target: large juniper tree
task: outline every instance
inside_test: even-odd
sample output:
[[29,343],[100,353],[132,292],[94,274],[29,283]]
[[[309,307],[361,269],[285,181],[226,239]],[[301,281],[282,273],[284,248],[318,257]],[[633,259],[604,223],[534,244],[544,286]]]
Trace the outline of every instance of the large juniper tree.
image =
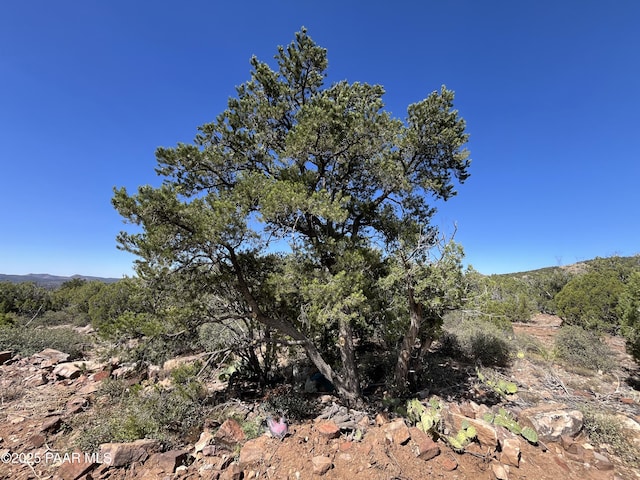
[[[276,69],[252,57],[251,76],[215,121],[200,127],[194,143],[157,149],[158,173],[165,179],[161,187],[141,186],[133,196],[123,188],[115,191],[113,204],[123,217],[142,228],[138,233],[120,233],[120,247],[138,255],[137,270],[140,276],[157,279],[165,275],[183,275],[195,289],[208,292],[211,317],[235,315],[260,323],[272,334],[284,336],[302,345],[313,364],[331,381],[346,400],[358,400],[360,391],[354,347],[355,332],[366,332],[389,321],[389,314],[404,314],[407,331],[400,354],[406,359],[424,324],[427,331],[436,324],[424,313],[434,305],[436,314],[448,300],[428,303],[427,296],[441,294],[448,287],[428,288],[424,270],[414,270],[427,262],[425,247],[434,246],[435,228],[430,226],[434,199],[446,200],[455,194],[455,184],[467,178],[469,164],[464,121],[453,108],[454,93],[444,87],[409,107],[404,122],[384,111],[382,86],[342,81],[326,86],[327,53],[302,30],[290,45],[278,48]],[[404,295],[405,309],[394,308],[382,288],[392,288]],[[396,371],[406,377],[406,362],[400,361]],[[287,255],[275,255],[285,244]],[[451,281],[440,278],[430,282],[444,284]],[[459,258],[454,256],[453,264],[459,269]]]

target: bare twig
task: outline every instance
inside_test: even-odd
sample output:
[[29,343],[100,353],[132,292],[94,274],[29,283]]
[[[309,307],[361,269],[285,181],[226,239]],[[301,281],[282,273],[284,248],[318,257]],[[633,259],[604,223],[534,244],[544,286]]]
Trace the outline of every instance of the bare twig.
[[223,363],[230,354],[231,353],[231,349],[230,348],[214,352],[211,352],[207,360],[200,370],[196,375],[196,378],[200,377],[200,376],[205,370],[208,366],[213,358],[218,355],[222,353],[226,353],[225,354],[223,358],[219,363]]
[[42,309],[44,305],[43,303],[35,314],[25,325],[25,327],[28,327],[38,315]]

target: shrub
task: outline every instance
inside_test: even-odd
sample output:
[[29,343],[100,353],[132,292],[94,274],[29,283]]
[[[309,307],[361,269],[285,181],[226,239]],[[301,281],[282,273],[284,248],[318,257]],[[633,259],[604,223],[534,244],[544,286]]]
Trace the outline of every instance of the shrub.
[[102,397],[110,403],[123,400],[130,392],[129,387],[125,381],[121,380],[108,378],[102,381],[97,392],[96,392],[98,397]]
[[492,323],[482,320],[468,318],[456,319],[449,317],[443,327],[445,333],[442,339],[445,350],[450,349],[453,354],[457,350],[465,357],[486,366],[506,366],[510,361],[513,342],[509,331],[499,327]]
[[519,321],[525,322],[530,319],[536,308],[536,300],[531,292],[531,288],[526,280],[508,275],[499,275],[483,276],[472,270],[465,275],[467,283],[467,298],[465,308],[476,312],[497,323],[508,324]]
[[555,340],[555,356],[561,360],[566,364],[571,366],[585,368],[592,370],[601,370],[605,372],[611,371],[615,365],[611,351],[602,340],[601,336],[594,332],[588,331],[579,326],[564,326],[560,330]]
[[15,314],[8,313],[0,312],[0,328],[10,327],[16,324]]
[[618,298],[622,291],[624,285],[615,271],[607,271],[593,270],[575,277],[567,283],[561,291],[555,297],[558,313],[568,325],[578,325],[591,330],[598,330],[614,332],[618,325]]
[[620,295],[618,307],[620,315],[622,335],[627,339],[627,351],[634,357],[636,361],[640,362],[640,271],[637,271],[630,275],[629,279],[625,286],[621,295]]
[[570,272],[558,267],[551,267],[528,273],[525,277],[530,286],[532,297],[535,301],[535,309],[540,312],[550,314],[555,314],[557,310],[555,299],[556,295],[561,291],[571,278]]
[[69,354],[71,360],[81,357],[83,352],[82,338],[72,328],[27,328],[19,326],[14,327],[0,327],[0,350],[11,350],[25,356],[30,356],[47,348],[52,348]]
[[552,356],[552,352],[548,351],[541,341],[531,335],[525,334],[520,334],[515,336],[515,343],[517,346],[519,356],[524,356],[527,354],[532,354],[539,357],[544,360],[550,360]]
[[188,335],[166,335],[163,334],[149,337],[143,337],[138,340],[135,347],[125,349],[121,352],[121,356],[128,361],[133,362],[139,362],[158,365],[162,365],[167,360],[193,351],[195,347],[194,343]]
[[97,415],[88,418],[79,416],[77,421],[82,424],[81,432],[76,440],[77,446],[84,450],[94,450],[103,442],[127,442],[142,438],[154,438],[170,446],[179,444],[183,438],[202,428],[204,421],[204,402],[206,395],[206,389],[191,373],[192,366],[184,366],[171,373],[174,380],[183,380],[182,384],[174,384],[169,389],[156,386],[144,388],[139,386],[127,388],[121,381],[107,381],[99,391],[102,407]]
[[625,435],[621,421],[615,416],[588,404],[578,407],[583,414],[583,429],[588,435],[591,441],[596,444],[605,444],[610,446],[616,454],[633,467],[640,467],[640,451],[632,439]]
[[306,396],[302,393],[286,387],[282,387],[269,393],[265,402],[265,406],[268,411],[285,414],[287,418],[295,420],[305,420],[317,416],[318,403]]
[[44,326],[75,325],[86,325],[86,317],[83,315],[79,315],[69,312],[48,310],[35,319],[30,326]]

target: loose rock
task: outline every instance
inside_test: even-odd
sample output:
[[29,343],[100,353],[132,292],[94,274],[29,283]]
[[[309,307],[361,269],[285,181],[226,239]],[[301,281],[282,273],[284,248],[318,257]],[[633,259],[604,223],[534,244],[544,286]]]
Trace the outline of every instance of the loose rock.
[[246,440],[246,436],[239,423],[235,420],[230,418],[225,421],[214,435],[214,441],[216,445],[220,445],[232,450],[238,445],[243,443]]
[[325,438],[329,439],[336,438],[340,435],[340,428],[332,421],[319,422],[315,427],[319,434]]
[[412,442],[413,440],[415,446],[414,451],[417,457],[427,461],[437,456],[441,453],[440,447],[436,443],[429,435],[415,427],[409,429]]
[[105,458],[105,463],[112,467],[121,467],[136,462],[145,461],[151,453],[155,453],[160,451],[160,445],[157,441],[148,439],[142,439],[127,443],[109,443],[101,444],[99,450],[101,458]]
[[332,462],[331,459],[325,456],[316,456],[312,458],[313,473],[319,475],[323,475],[334,466]]
[[518,467],[520,462],[521,448],[520,440],[516,438],[503,440],[501,447],[502,447],[502,451],[500,456],[500,460],[503,464]]
[[384,430],[386,434],[386,438],[390,440],[393,444],[403,445],[407,443],[411,437],[408,427],[405,423],[403,418],[399,418],[394,420],[388,424],[384,426]]

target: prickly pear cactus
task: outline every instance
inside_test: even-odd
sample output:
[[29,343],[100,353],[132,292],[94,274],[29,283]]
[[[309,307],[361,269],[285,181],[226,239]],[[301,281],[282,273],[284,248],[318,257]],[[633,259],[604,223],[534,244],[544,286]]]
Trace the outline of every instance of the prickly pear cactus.
[[465,420],[463,421],[460,429],[455,436],[447,436],[446,439],[449,444],[452,448],[458,452],[463,452],[465,448],[477,435],[476,429]]
[[521,436],[531,443],[534,444],[538,442],[538,436],[536,431],[530,427],[522,427],[515,419],[512,414],[503,408],[500,408],[497,414],[488,413],[483,416],[483,419],[489,423],[506,428],[513,433]]
[[413,399],[407,402],[407,416],[410,421],[415,424],[418,428],[426,433],[435,433],[439,427],[441,420],[441,416],[440,412],[442,407],[439,402],[432,400],[427,407],[417,399]]

